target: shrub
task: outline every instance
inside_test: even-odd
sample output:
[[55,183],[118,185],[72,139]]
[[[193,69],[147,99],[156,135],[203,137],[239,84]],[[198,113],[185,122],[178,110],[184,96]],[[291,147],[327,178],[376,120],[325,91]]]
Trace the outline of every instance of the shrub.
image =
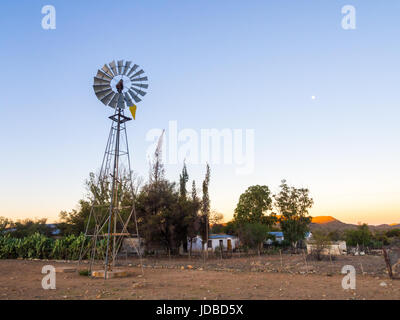
[[89,276],[90,274],[89,270],[80,270],[79,273],[79,275],[84,276]]
[[[33,259],[55,259],[60,260],[62,259],[75,260],[79,259],[82,244],[86,253],[83,258],[88,258],[89,254],[89,242],[83,233],[78,236],[70,235],[56,240],[46,237],[44,234],[36,233],[23,238],[15,238],[10,236],[10,234],[0,236],[0,259],[32,258]],[[103,258],[106,250],[106,239],[98,240],[97,249],[97,257]]]

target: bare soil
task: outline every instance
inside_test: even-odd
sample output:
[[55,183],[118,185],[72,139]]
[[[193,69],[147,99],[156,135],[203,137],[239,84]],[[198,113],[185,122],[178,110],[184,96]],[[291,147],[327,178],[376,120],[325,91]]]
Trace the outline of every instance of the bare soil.
[[[27,260],[0,260],[0,299],[77,299],[81,300],[90,299],[198,299],[203,300],[226,299],[336,299],[380,299],[400,299],[400,280],[390,280],[386,273],[383,257],[376,256],[342,256],[333,261],[306,261],[303,255],[278,255],[253,256],[227,259],[210,258],[205,264],[202,258],[191,258],[162,259],[148,258],[144,260],[144,276],[137,259],[126,260],[124,268],[134,272],[134,276],[106,280],[94,279],[74,273],[56,273],[56,290],[43,290],[41,284],[43,276],[41,272],[43,265],[52,265],[56,267],[77,267],[76,262],[35,261]],[[344,275],[339,273],[344,265],[353,265],[357,270],[356,290],[343,290],[341,283]],[[84,269],[88,266],[82,265],[78,269]]]

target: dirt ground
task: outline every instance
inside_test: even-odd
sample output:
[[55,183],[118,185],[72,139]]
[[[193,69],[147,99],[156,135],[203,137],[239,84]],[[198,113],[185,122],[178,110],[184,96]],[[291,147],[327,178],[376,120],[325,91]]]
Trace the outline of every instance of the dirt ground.
[[[221,260],[216,258],[211,259],[206,263],[201,259],[159,259],[149,258],[144,260],[144,276],[138,264],[138,260],[128,260],[125,269],[133,271],[133,276],[106,280],[94,279],[74,273],[56,273],[56,290],[44,290],[41,286],[43,276],[41,272],[43,265],[52,265],[56,267],[68,266],[77,267],[76,262],[68,262],[15,260],[0,260],[0,299],[77,299],[81,300],[90,299],[198,299],[202,300],[231,299],[342,299],[368,300],[373,299],[400,299],[400,280],[390,280],[386,274],[383,258],[371,256],[365,257],[343,256],[334,261],[306,261],[302,255],[272,256],[234,258]],[[356,290],[344,290],[341,285],[344,275],[340,274],[341,267],[351,263],[357,270]]]

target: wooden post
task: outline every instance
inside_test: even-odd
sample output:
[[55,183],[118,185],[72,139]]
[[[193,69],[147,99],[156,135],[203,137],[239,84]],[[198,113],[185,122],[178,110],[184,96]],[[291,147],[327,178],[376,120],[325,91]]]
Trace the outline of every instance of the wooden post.
[[303,250],[303,256],[304,258],[307,271],[308,274],[308,270],[307,257],[306,257],[304,249]]
[[331,268],[331,272],[334,273],[334,268],[332,260],[331,252],[329,251],[330,262]]
[[189,261],[191,259],[192,255],[192,250],[193,242],[193,238],[190,238],[190,242],[189,257]]
[[392,268],[386,249],[383,249],[383,251],[384,257],[388,272],[390,279],[393,279],[393,275]]

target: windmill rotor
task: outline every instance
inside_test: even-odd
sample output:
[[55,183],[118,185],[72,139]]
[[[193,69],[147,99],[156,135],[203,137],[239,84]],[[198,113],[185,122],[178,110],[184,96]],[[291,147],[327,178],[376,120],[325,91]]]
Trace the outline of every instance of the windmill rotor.
[[127,107],[130,108],[142,100],[141,97],[145,96],[147,92],[143,89],[148,89],[147,76],[144,76],[145,71],[136,64],[134,64],[130,61],[118,60],[117,62],[113,61],[105,65],[99,70],[94,78],[93,87],[96,97],[105,105],[115,108],[123,109]]

